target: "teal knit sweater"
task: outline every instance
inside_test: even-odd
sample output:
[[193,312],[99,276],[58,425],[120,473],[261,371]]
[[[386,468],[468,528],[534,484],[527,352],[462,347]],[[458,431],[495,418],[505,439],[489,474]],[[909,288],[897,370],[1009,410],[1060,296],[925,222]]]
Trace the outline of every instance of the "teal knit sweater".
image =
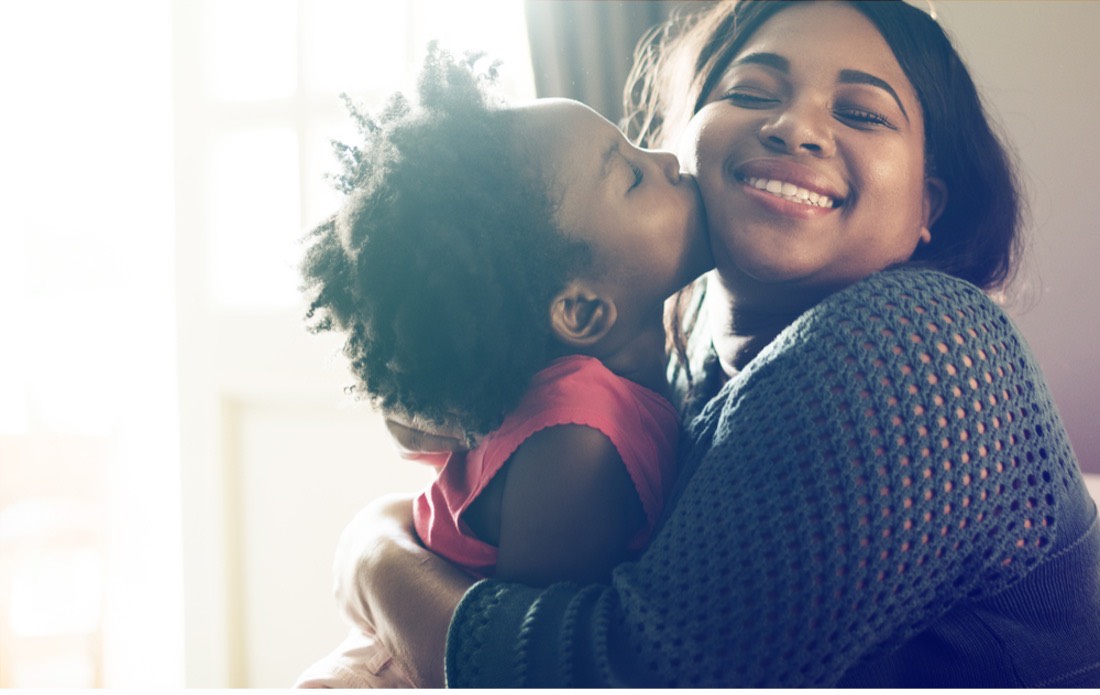
[[979,290],[955,278],[927,270],[884,271],[833,295],[799,318],[715,396],[687,426],[679,479],[654,540],[638,561],[617,567],[611,584],[582,587],[563,583],[543,590],[486,579],[470,589],[455,613],[448,636],[446,669],[449,686],[569,687],[574,686],[1045,686],[1100,685],[1100,529],[1066,434],[1034,359],[1008,317]]

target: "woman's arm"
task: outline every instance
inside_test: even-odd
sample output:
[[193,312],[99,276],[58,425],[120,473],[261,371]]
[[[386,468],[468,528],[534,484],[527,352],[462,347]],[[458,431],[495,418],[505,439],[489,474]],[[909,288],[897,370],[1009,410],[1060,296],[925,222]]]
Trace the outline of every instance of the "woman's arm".
[[420,546],[413,528],[411,499],[407,496],[395,495],[377,500],[361,511],[345,529],[338,544],[334,569],[336,600],[354,624],[371,626],[409,678],[420,687],[442,687],[444,683],[444,653],[447,630],[456,606],[475,579]]
[[[543,586],[558,581],[608,581],[611,569],[625,558],[628,543],[645,522],[641,502],[624,464],[610,440],[595,429],[567,424],[538,431],[521,445],[482,497],[491,507],[483,518],[490,519],[489,539],[499,547],[497,577]],[[412,523],[412,502],[407,496],[391,496],[374,502],[357,515],[344,531],[337,549],[336,598],[354,624],[370,625],[415,683],[431,687],[443,684],[443,651],[447,628],[456,605],[474,580],[419,545]],[[401,446],[425,444],[433,435],[397,423]]]
[[554,585],[544,590],[491,580],[474,585],[455,611],[447,644],[447,681],[455,687],[589,687],[593,686],[762,687],[833,686],[861,660],[890,652],[962,602],[1008,587],[1059,544],[1050,534],[1063,514],[1061,468],[1072,467],[1072,457],[1044,387],[1006,317],[970,285],[933,274],[897,271],[837,294],[772,345],[691,426],[678,489],[662,526],[640,560],[617,567],[610,586]]
[[[463,518],[480,536],[498,547],[497,577],[544,586],[559,581],[609,581],[611,569],[627,557],[629,544],[646,522],[639,494],[615,445],[602,432],[587,426],[561,425],[539,430],[522,443]],[[337,550],[337,599],[354,624],[371,625],[413,681],[424,686],[442,684],[443,643],[454,606],[472,581],[421,547],[413,532],[410,499],[393,496],[373,504],[358,515],[345,531]],[[422,429],[423,425],[391,415],[386,424],[399,451],[414,454],[458,447],[458,437]]]

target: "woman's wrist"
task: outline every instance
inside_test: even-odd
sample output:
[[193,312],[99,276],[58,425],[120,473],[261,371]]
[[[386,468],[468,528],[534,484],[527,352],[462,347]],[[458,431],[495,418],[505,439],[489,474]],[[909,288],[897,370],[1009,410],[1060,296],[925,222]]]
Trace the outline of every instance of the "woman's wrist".
[[[386,549],[389,544],[400,542],[403,535],[406,539],[411,531],[411,498],[406,495],[394,495],[375,500],[361,510],[344,529],[338,542],[333,567],[334,585],[333,590],[338,605],[347,620],[361,629],[373,629],[375,621],[372,615],[372,607],[370,599],[371,577],[380,573],[379,566],[385,562]],[[408,528],[401,520],[402,509],[410,511],[410,518]]]
[[421,687],[443,687],[446,637],[454,611],[467,590],[475,582],[474,578],[409,539],[391,537],[382,542],[375,564],[370,599],[372,603],[377,633],[407,675]]
[[392,496],[375,501],[358,514],[345,530],[338,548],[335,568],[337,600],[345,613],[357,626],[370,628],[389,651],[410,680],[421,687],[442,687],[444,683],[444,655],[447,631],[455,608],[475,579],[423,547],[418,541],[412,523],[412,503],[408,496]]

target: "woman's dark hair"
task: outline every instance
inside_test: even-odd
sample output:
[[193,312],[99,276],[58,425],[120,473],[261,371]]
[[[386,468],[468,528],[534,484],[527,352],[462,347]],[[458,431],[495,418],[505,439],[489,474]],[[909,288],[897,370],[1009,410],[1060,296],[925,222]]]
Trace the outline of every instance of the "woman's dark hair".
[[[911,83],[924,114],[927,175],[939,177],[947,186],[946,208],[932,226],[932,242],[917,249],[912,261],[962,278],[990,291],[1003,289],[1014,277],[1022,246],[1023,202],[1012,156],[993,130],[969,71],[940,25],[924,12],[901,0],[848,1],[878,28]],[[793,3],[780,0],[730,0],[702,13],[678,16],[649,33],[640,45],[626,90],[627,118],[624,125],[629,137],[642,144],[666,147],[700,108],[746,40],[767,20]]]
[[345,98],[363,136],[360,145],[334,144],[344,167],[336,186],[347,196],[340,210],[309,233],[301,274],[310,303],[306,319],[310,331],[341,330],[347,337],[343,348],[358,382],[351,389],[381,407],[464,429],[468,437],[492,430],[516,404],[532,377],[556,355],[547,309],[554,295],[588,262],[588,246],[565,237],[556,225],[554,187],[524,146],[515,112],[494,101],[489,90],[494,70],[481,75],[474,70],[476,55],[461,61],[432,45],[419,78],[417,105],[397,93],[376,118],[364,114]]

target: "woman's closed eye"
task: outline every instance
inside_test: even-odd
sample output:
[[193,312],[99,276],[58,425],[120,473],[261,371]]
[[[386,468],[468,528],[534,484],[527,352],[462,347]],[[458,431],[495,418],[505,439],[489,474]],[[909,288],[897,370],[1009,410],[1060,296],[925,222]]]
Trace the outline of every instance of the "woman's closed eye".
[[859,107],[851,106],[839,106],[834,109],[837,118],[842,121],[859,128],[864,128],[880,126],[884,126],[891,129],[896,129],[896,127],[888,117],[880,113]]
[[[833,108],[834,116],[843,122],[858,128],[870,128],[882,126],[897,130],[891,118],[877,111],[853,104],[840,104]],[[754,88],[739,86],[729,90],[722,95],[721,99],[741,108],[752,109],[768,109],[776,107],[781,101],[778,97],[769,92]]]
[[748,91],[740,89],[734,89],[723,94],[722,99],[740,107],[747,108],[767,108],[779,102],[778,99],[768,94],[755,91]]
[[628,162],[629,165],[633,174],[633,178],[630,187],[628,188],[628,192],[638,187],[644,181],[644,173],[642,169],[632,162]]

